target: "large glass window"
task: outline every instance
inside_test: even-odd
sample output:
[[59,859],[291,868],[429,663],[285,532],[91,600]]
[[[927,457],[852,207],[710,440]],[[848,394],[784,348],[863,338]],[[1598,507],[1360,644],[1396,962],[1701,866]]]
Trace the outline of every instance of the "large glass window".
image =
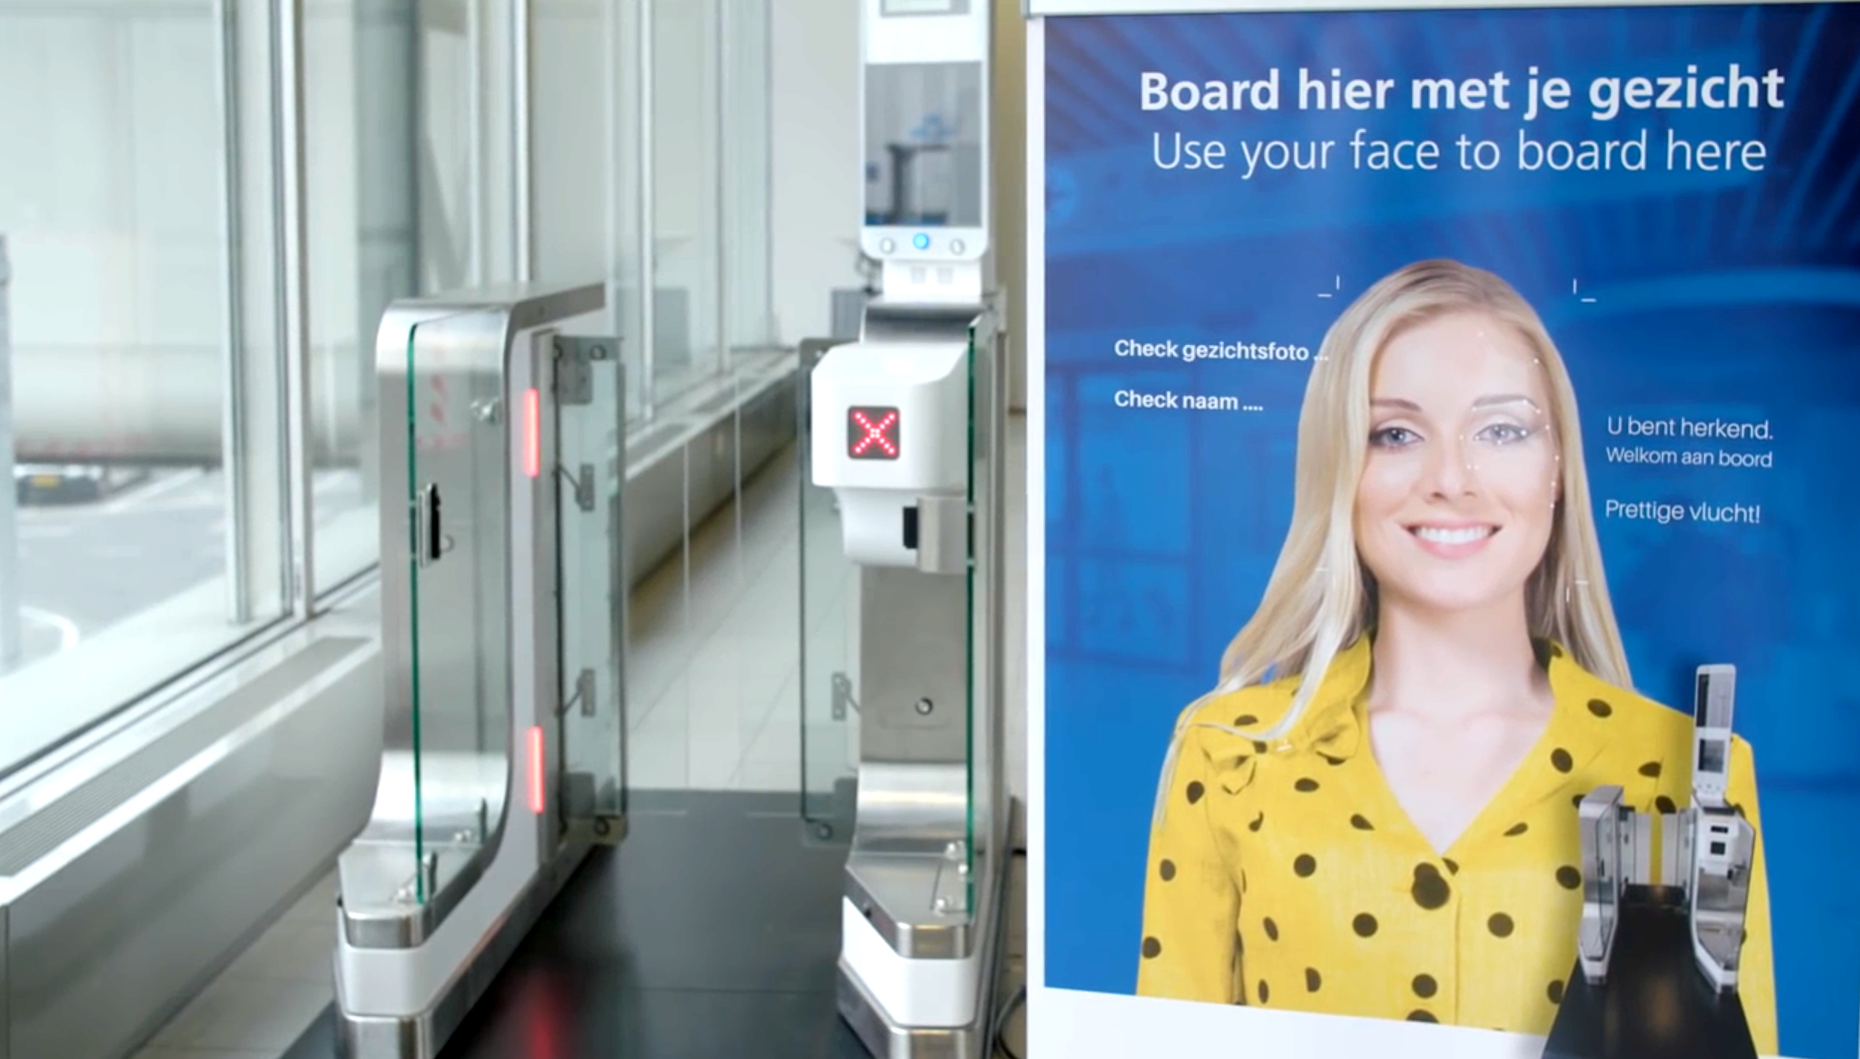
[[648,399],[672,402],[706,376],[714,376],[723,366],[719,326],[720,294],[723,280],[721,199],[720,0],[659,0],[650,4],[652,30],[650,117],[653,305],[651,319],[652,376]]
[[304,6],[304,138],[307,301],[306,318],[311,407],[309,419],[314,572],[321,591],[371,566],[378,554],[374,444],[373,324],[391,298],[413,292],[411,152],[412,146],[412,1],[312,0]]
[[606,277],[608,293],[604,333],[621,337],[627,419],[634,420],[643,415],[646,334],[642,295],[649,256],[644,249],[643,185],[642,101],[646,86],[642,4],[612,0],[532,0],[530,85],[532,254],[535,279],[545,282],[584,282]]
[[765,352],[776,344],[771,281],[772,230],[771,201],[772,115],[770,107],[772,65],[770,0],[725,0],[723,26],[723,147],[725,294],[725,317],[732,356]]
[[[9,501],[0,510],[0,636],[0,769],[136,696],[285,612],[278,491],[250,488],[253,477],[279,478],[276,372],[247,369],[276,350],[247,336],[267,331],[265,271],[249,270],[245,248],[270,249],[270,171],[250,172],[248,145],[269,152],[269,98],[232,76],[231,51],[270,32],[263,11],[242,23],[226,3],[122,0],[66,5],[0,0],[0,226],[9,265],[0,294],[0,364],[11,380],[10,436],[0,436],[0,467],[11,474]],[[254,222],[265,234],[239,244]]]
[[375,329],[384,310],[397,298],[512,280],[518,276],[513,48],[514,5],[508,0],[310,0],[304,6],[305,213],[308,273],[309,453],[313,470],[314,565],[319,592],[371,567],[378,555]]
[[434,292],[508,282],[519,278],[518,257],[517,93],[514,64],[515,0],[419,0],[418,9],[417,94],[417,215],[420,288]]
[[[0,0],[0,364],[0,538],[0,772],[265,630],[313,618],[325,594],[368,573],[379,560],[376,324],[395,298],[526,279],[609,283],[606,330],[623,338],[629,418],[646,431],[660,409],[728,411],[711,399],[747,367],[764,374],[774,337],[769,277],[769,0],[83,0]],[[642,437],[640,452],[670,451],[696,419]]]
[[703,401],[715,388],[728,386],[741,354],[768,354],[776,342],[770,275],[770,1],[766,0],[532,0],[530,111],[533,116],[530,167],[534,273],[539,280],[568,281],[605,276],[610,285],[608,330],[621,336],[627,359],[629,418]]

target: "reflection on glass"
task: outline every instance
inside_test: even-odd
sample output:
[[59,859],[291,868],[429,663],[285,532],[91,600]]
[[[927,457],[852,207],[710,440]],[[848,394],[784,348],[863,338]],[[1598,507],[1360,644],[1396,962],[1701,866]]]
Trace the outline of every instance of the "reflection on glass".
[[772,296],[771,269],[772,240],[771,167],[772,162],[770,0],[732,0],[726,5],[723,128],[724,159],[725,293],[731,367],[742,364],[745,356],[774,347],[777,342]]
[[978,227],[982,224],[985,189],[982,156],[984,94],[981,63],[869,65],[866,69],[865,126],[865,224],[879,226]]
[[[644,149],[642,144],[641,5],[610,0],[531,0],[531,200],[533,277],[544,283],[583,283],[608,279],[606,319],[593,329],[599,334],[619,336],[626,380],[626,415],[629,422],[641,417],[646,341],[640,294],[648,265],[640,251]],[[601,92],[606,105],[590,105],[590,91]]]
[[[11,373],[13,428],[0,444],[11,456],[12,500],[0,544],[12,550],[19,581],[0,646],[0,705],[32,711],[27,718],[0,717],[0,730],[83,723],[209,656],[284,610],[278,584],[243,586],[244,609],[230,605],[228,542],[234,532],[225,476],[229,297],[227,98],[221,88],[222,26],[212,5],[37,5],[0,11],[0,223],[11,274],[0,292],[0,369]],[[253,530],[276,546],[276,522]]]
[[418,141],[413,81],[406,73],[414,58],[413,0],[392,0],[364,5],[358,0],[333,0],[305,6],[303,31],[308,353],[310,368],[313,565],[318,593],[334,587],[374,564],[378,551],[374,329],[390,302],[415,292],[414,177]]
[[514,152],[511,111],[515,90],[508,61],[513,0],[456,1],[417,4],[417,62],[401,62],[402,77],[409,68],[418,74],[417,128],[411,142],[416,150],[419,290],[429,293],[507,282],[516,277]]
[[409,548],[397,559],[410,565],[411,726],[415,864],[411,865],[415,901],[429,900],[484,850],[506,811],[510,754],[509,617],[505,423],[519,414],[499,407],[502,397],[502,317],[494,313],[469,313],[421,323],[409,333],[404,407],[395,410],[407,425]]
[[653,275],[650,402],[670,403],[705,376],[722,370],[719,322],[721,200],[719,192],[720,110],[718,64],[719,0],[682,0],[652,5],[653,79],[651,101]]
[[[393,299],[515,279],[518,250],[513,1],[321,0],[277,10],[301,20],[305,293],[312,585],[291,584],[285,518],[279,298],[281,171],[272,151],[274,9],[264,4],[5,6],[0,20],[0,227],[12,264],[4,338],[13,386],[14,430],[0,444],[18,460],[0,545],[16,552],[22,585],[15,623],[0,622],[0,702],[84,698],[122,704],[289,611],[290,592],[328,593],[379,558],[377,423],[400,410],[380,407],[373,377],[377,322]],[[768,0],[682,0],[650,7],[607,0],[530,0],[531,255],[540,279],[613,283],[611,327],[588,321],[575,331],[623,335],[628,418],[731,390],[731,354],[769,350],[776,338],[769,279]],[[744,392],[765,383],[771,353],[750,364]]]
[[420,5],[413,0],[329,0],[304,7],[306,219],[314,568],[318,591],[326,591],[369,567],[377,557],[375,506],[380,488],[375,467],[374,332],[384,310],[397,298],[513,279],[515,249],[510,233],[515,190],[507,98],[510,86],[502,63],[489,61],[508,46],[510,0],[477,0],[470,4]]

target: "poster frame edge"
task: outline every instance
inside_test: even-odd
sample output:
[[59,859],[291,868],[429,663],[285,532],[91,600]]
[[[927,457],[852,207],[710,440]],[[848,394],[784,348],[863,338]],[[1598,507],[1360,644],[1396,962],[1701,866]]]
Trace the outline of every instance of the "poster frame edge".
[[1816,4],[1826,0],[1023,0],[1023,13],[1030,19],[1055,17],[1212,14],[1233,13],[1315,13],[1351,11],[1522,8],[1543,8],[1547,9],[1649,7],[1746,6],[1750,4]]

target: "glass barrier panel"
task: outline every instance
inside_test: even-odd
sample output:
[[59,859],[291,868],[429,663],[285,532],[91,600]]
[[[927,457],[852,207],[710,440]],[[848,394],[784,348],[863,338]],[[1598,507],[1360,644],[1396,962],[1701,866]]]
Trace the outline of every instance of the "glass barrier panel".
[[[694,660],[690,597],[694,574],[689,526],[692,505],[690,424],[669,414],[632,423],[625,438],[627,503],[622,584],[627,585],[625,699],[627,704],[626,777],[630,812],[670,791],[681,791],[690,787],[692,754],[689,687]],[[645,378],[631,374],[635,362],[627,360],[629,390],[640,388]]]
[[858,569],[844,554],[838,508],[833,489],[813,485],[811,470],[812,432],[810,373],[829,347],[823,342],[802,342],[796,388],[796,435],[800,579],[798,607],[802,814],[820,838],[850,837],[859,748],[858,673],[859,585]]
[[626,477],[625,414],[626,374],[617,341],[558,337],[555,341],[556,455],[555,466],[561,703],[559,742],[564,758],[557,803],[571,830],[587,829],[586,837],[596,841],[618,841],[626,808],[625,651],[627,603],[624,575],[622,488]]
[[979,612],[986,598],[986,570],[978,577],[978,568],[987,553],[978,546],[975,514],[980,492],[985,493],[987,468],[980,456],[987,446],[978,415],[985,407],[985,371],[977,371],[983,348],[977,341],[977,329],[971,325],[966,366],[967,381],[966,502],[970,517],[966,544],[964,658],[965,666],[964,725],[966,741],[966,809],[964,841],[962,851],[966,909],[977,909],[974,885],[977,840],[978,778],[987,775],[979,756],[986,749],[976,737],[978,686],[977,652],[987,646],[977,642],[977,630],[987,630],[986,615]]
[[405,380],[409,527],[408,549],[399,558],[409,564],[413,819],[415,860],[409,885],[415,902],[429,904],[475,866],[503,820],[511,771],[508,629],[508,488],[515,447],[509,439],[526,410],[504,408],[504,315],[486,312],[452,315],[416,325],[409,334]]
[[1002,654],[1014,646],[1005,643],[1002,522],[1004,510],[1005,440],[1003,376],[996,316],[988,311],[971,327],[968,358],[967,487],[968,528],[967,607],[965,632],[967,769],[967,813],[964,848],[968,909],[977,910],[976,880],[993,878],[1001,832],[999,815],[1005,811],[1002,753]]

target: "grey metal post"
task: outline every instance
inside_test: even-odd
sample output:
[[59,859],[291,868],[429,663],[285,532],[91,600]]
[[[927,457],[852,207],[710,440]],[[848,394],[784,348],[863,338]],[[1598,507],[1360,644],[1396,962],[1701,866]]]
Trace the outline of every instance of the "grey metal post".
[[20,595],[14,464],[14,444],[11,388],[9,300],[10,267],[4,235],[0,235],[0,673],[20,659],[23,649],[20,627]]

